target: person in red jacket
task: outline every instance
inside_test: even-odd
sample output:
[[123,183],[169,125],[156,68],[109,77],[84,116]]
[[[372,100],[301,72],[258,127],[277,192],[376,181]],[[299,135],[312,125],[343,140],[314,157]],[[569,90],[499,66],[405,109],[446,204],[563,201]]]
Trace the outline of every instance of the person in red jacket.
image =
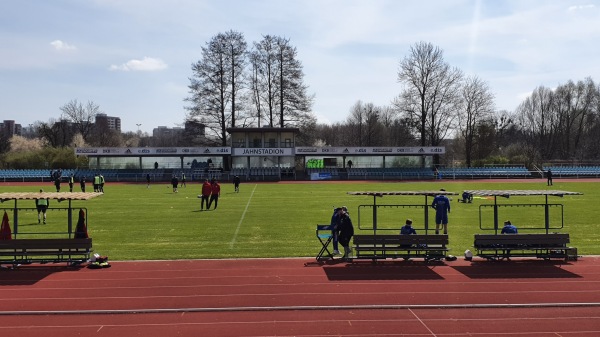
[[210,183],[209,184],[208,179],[205,179],[203,185],[202,184],[201,201],[201,210],[205,209],[204,208],[204,204],[206,203],[207,210],[208,210],[210,206],[209,202],[209,198],[212,192],[212,187]]
[[215,204],[214,209],[217,209],[218,199],[220,195],[220,186],[218,182],[213,178],[211,182],[212,189],[211,193],[212,192],[208,206],[209,209],[213,202],[213,200]]

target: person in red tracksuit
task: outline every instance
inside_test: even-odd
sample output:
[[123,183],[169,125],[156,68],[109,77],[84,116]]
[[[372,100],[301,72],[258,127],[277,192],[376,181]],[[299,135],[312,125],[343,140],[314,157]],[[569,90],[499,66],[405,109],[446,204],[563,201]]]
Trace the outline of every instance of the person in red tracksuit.
[[213,178],[211,182],[212,189],[212,193],[210,199],[210,201],[208,205],[208,210],[212,204],[213,200],[215,204],[214,209],[217,209],[218,199],[220,195],[220,186],[218,182]]
[[206,203],[207,211],[209,208],[209,198],[212,192],[212,187],[210,183],[209,184],[208,179],[205,179],[203,185],[202,184],[201,201],[201,210],[205,209],[204,208],[204,204]]

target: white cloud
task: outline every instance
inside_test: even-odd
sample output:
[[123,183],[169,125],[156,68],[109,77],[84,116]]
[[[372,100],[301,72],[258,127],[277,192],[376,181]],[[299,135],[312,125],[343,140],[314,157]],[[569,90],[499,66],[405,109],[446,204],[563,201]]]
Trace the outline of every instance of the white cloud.
[[570,6],[568,9],[569,11],[582,10],[588,9],[595,8],[595,5],[591,4],[587,5]]
[[67,44],[67,43],[60,40],[55,40],[51,42],[50,45],[54,47],[54,49],[58,51],[62,51],[77,50],[77,47],[72,45]]
[[108,70],[115,71],[158,71],[166,69],[168,65],[160,59],[148,57],[144,57],[142,60],[132,59],[123,64],[119,65],[111,65]]

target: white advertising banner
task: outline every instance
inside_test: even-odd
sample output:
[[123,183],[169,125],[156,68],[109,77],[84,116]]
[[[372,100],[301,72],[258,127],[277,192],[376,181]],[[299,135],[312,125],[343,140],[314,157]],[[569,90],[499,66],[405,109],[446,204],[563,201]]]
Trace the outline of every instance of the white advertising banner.
[[296,147],[295,149],[297,155],[424,155],[445,154],[445,147]]
[[134,147],[128,148],[75,148],[75,155],[108,156],[167,156],[171,155],[190,156],[231,155],[231,147],[181,147],[159,148],[142,147],[142,148]]
[[320,156],[333,155],[341,156],[354,155],[424,155],[445,154],[445,147],[307,147],[285,148],[242,148],[220,147],[168,147],[164,148],[136,147],[129,148],[75,148],[75,155],[106,156],[200,156],[222,155],[245,156],[283,156],[306,155],[316,155]]

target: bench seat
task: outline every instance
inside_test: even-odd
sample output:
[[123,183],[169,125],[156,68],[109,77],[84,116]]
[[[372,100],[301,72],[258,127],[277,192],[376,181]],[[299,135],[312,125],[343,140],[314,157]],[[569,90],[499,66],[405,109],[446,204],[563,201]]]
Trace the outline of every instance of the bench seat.
[[548,234],[475,234],[474,245],[478,256],[491,260],[503,259],[513,257],[533,257],[545,259],[555,258],[559,258],[567,260],[576,260],[577,256],[576,249],[568,246],[570,242],[569,234],[563,233],[550,233]]
[[355,235],[353,240],[355,253],[353,259],[367,259],[376,260],[392,258],[393,259],[402,258],[406,259],[413,258],[423,258],[427,261],[432,260],[440,260],[446,257],[448,250],[447,246],[448,242],[448,235],[429,235],[425,234],[407,235],[394,235],[384,234],[382,235]]
[[70,264],[78,264],[88,261],[92,252],[92,238],[78,239],[56,238],[54,239],[22,239],[4,240],[0,241],[0,263],[13,265],[24,264],[35,262],[45,263],[50,262],[56,263],[61,262],[66,262]]

